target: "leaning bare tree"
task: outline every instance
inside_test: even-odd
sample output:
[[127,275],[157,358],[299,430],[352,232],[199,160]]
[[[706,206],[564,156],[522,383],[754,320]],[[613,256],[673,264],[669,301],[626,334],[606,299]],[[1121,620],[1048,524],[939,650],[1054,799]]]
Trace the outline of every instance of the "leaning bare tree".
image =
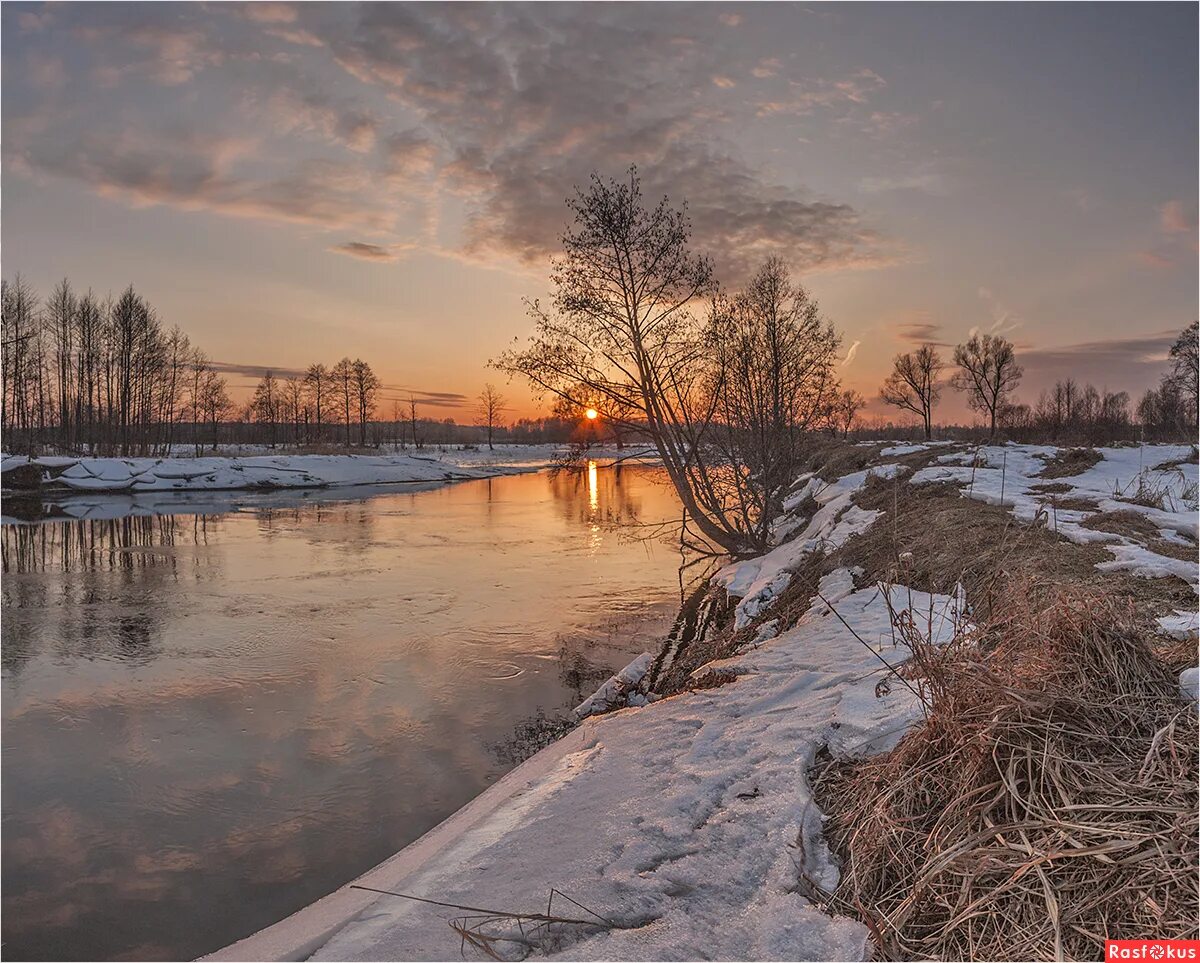
[[925,438],[930,439],[932,435],[932,410],[940,395],[941,387],[938,380],[945,366],[932,344],[924,344],[915,352],[900,354],[895,357],[893,370],[881,387],[880,396],[884,402],[895,407],[912,412],[922,418]]
[[493,437],[495,428],[501,415],[507,407],[506,400],[493,384],[487,383],[478,398],[478,417],[486,424],[488,448],[494,450]]
[[954,387],[967,393],[969,406],[974,410],[986,413],[989,419],[989,438],[995,438],[998,412],[1002,411],[1007,400],[1020,381],[1023,370],[1017,363],[1013,344],[1003,337],[986,334],[973,336],[966,342],[955,347],[954,362],[958,368],[950,381]]
[[803,286],[793,282],[784,261],[771,257],[751,280],[744,291],[731,298],[714,298],[712,344],[715,363],[710,366],[715,420],[709,434],[710,444],[721,456],[704,464],[711,484],[722,497],[725,514],[734,516],[738,530],[747,534],[755,549],[764,550],[769,546],[770,522],[783,512],[783,496],[800,471],[808,434],[828,423],[838,387],[833,368],[840,339]]

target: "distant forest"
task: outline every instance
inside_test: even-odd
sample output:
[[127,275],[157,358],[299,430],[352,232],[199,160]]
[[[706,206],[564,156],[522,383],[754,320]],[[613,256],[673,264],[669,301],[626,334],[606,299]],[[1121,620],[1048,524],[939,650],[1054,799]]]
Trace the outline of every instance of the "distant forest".
[[[346,357],[330,366],[315,362],[301,375],[264,375],[245,404],[232,401],[227,383],[208,356],[176,326],[167,327],[147,300],[130,285],[118,297],[79,293],[64,279],[43,300],[21,276],[3,283],[0,415],[6,451],[133,456],[216,450],[222,445],[359,448],[478,444],[493,441],[524,444],[639,440],[637,427],[588,422],[573,405],[559,403],[550,417],[504,422],[505,401],[489,384],[465,423],[419,416],[417,399],[393,400],[388,411],[380,411],[380,381],[367,361]],[[1042,394],[1034,405],[1018,403],[1013,395],[1022,374],[1012,344],[999,337],[973,338],[954,350],[953,365],[946,364],[932,344],[898,357],[880,392],[881,400],[918,419],[918,423],[862,423],[863,397],[856,391],[834,392],[812,422],[812,430],[859,438],[933,436],[938,402],[947,386],[966,392],[972,407],[983,415],[985,426],[936,425],[937,435],[955,438],[1001,437],[1069,443],[1195,438],[1197,409],[1197,326],[1194,322],[1174,343],[1169,373],[1134,403],[1125,392],[1107,392],[1067,377]]]

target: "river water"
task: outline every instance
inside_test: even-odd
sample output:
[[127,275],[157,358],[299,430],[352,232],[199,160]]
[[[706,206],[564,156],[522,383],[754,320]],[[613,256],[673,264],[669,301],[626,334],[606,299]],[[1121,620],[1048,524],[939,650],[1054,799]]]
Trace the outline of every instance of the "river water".
[[678,517],[679,505],[657,468],[591,466],[583,472],[512,476],[416,491],[323,495],[312,504],[262,496],[240,510],[198,515],[182,499],[170,515],[3,525],[2,635],[3,689],[3,947],[9,959],[190,958],[215,949],[305,906],[409,843],[494,782],[614,669],[658,643],[680,600],[678,549],[646,536],[654,523]]

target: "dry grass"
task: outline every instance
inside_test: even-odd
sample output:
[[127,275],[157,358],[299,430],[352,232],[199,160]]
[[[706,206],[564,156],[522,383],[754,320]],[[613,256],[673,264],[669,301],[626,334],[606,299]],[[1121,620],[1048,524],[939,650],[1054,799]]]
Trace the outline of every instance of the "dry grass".
[[1157,471],[1166,471],[1175,469],[1179,469],[1186,465],[1195,464],[1200,460],[1200,448],[1193,444],[1188,454],[1182,458],[1165,461],[1152,467]]
[[1133,511],[1123,510],[1094,514],[1081,523],[1084,528],[1116,534],[1132,540],[1158,554],[1187,561],[1197,561],[1198,556],[1197,546],[1168,540],[1161,536],[1158,528],[1145,515]]
[[1102,959],[1105,938],[1195,938],[1198,917],[1197,716],[1193,706],[1179,702],[1176,678],[1154,656],[1128,605],[1107,597],[1014,581],[996,605],[985,632],[962,636],[941,651],[917,642],[912,665],[932,706],[927,718],[886,755],[848,763],[828,763],[815,774],[818,802],[829,816],[827,834],[844,862],[840,885],[827,899],[827,909],[857,915],[867,921],[884,956],[900,959]]
[[1151,629],[1157,616],[1194,605],[1195,596],[1191,587],[1180,578],[1146,579],[1123,572],[1101,572],[1094,566],[1113,557],[1102,545],[1077,545],[1055,534],[1051,518],[1044,527],[1019,524],[1007,509],[964,497],[951,482],[913,486],[904,479],[890,480],[872,478],[855,499],[860,507],[884,511],[886,515],[831,556],[834,566],[860,566],[864,572],[860,582],[898,582],[923,591],[952,594],[957,583],[962,582],[977,618],[989,619],[994,602],[1012,579],[1032,577],[1034,586],[1074,586],[1137,602],[1137,619]]
[[1047,478],[1070,477],[1081,473],[1099,463],[1102,459],[1101,453],[1092,448],[1069,448],[1058,450],[1055,455],[1045,458],[1046,466],[1038,477]]

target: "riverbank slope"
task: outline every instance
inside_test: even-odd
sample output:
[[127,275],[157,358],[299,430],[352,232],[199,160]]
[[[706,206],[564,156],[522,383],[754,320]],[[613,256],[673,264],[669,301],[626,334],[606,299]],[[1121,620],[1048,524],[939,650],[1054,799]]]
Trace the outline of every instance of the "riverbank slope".
[[[1195,638],[1197,577],[1194,449],[1183,446],[1105,449],[1073,454],[1048,447],[1007,445],[976,449],[867,445],[835,473],[819,471],[799,479],[777,530],[786,541],[770,553],[726,568],[716,581],[738,601],[720,644],[679,653],[660,678],[675,680],[666,699],[593,719],[518,768],[456,815],[357,882],[387,894],[349,887],[214,955],[213,959],[448,959],[465,947],[467,957],[519,958],[531,951],[574,959],[724,958],[867,959],[871,933],[865,923],[818,909],[839,879],[809,778],[817,759],[887,751],[922,715],[921,699],[887,667],[907,656],[897,626],[915,626],[937,645],[963,633],[982,601],[966,550],[977,527],[984,542],[1010,527],[1037,534],[1029,559],[1091,572],[1106,589],[1130,578],[1134,599],[1164,638]],[[962,544],[930,560],[920,534],[937,526],[929,512],[953,508]],[[877,551],[882,536],[899,542]]]

